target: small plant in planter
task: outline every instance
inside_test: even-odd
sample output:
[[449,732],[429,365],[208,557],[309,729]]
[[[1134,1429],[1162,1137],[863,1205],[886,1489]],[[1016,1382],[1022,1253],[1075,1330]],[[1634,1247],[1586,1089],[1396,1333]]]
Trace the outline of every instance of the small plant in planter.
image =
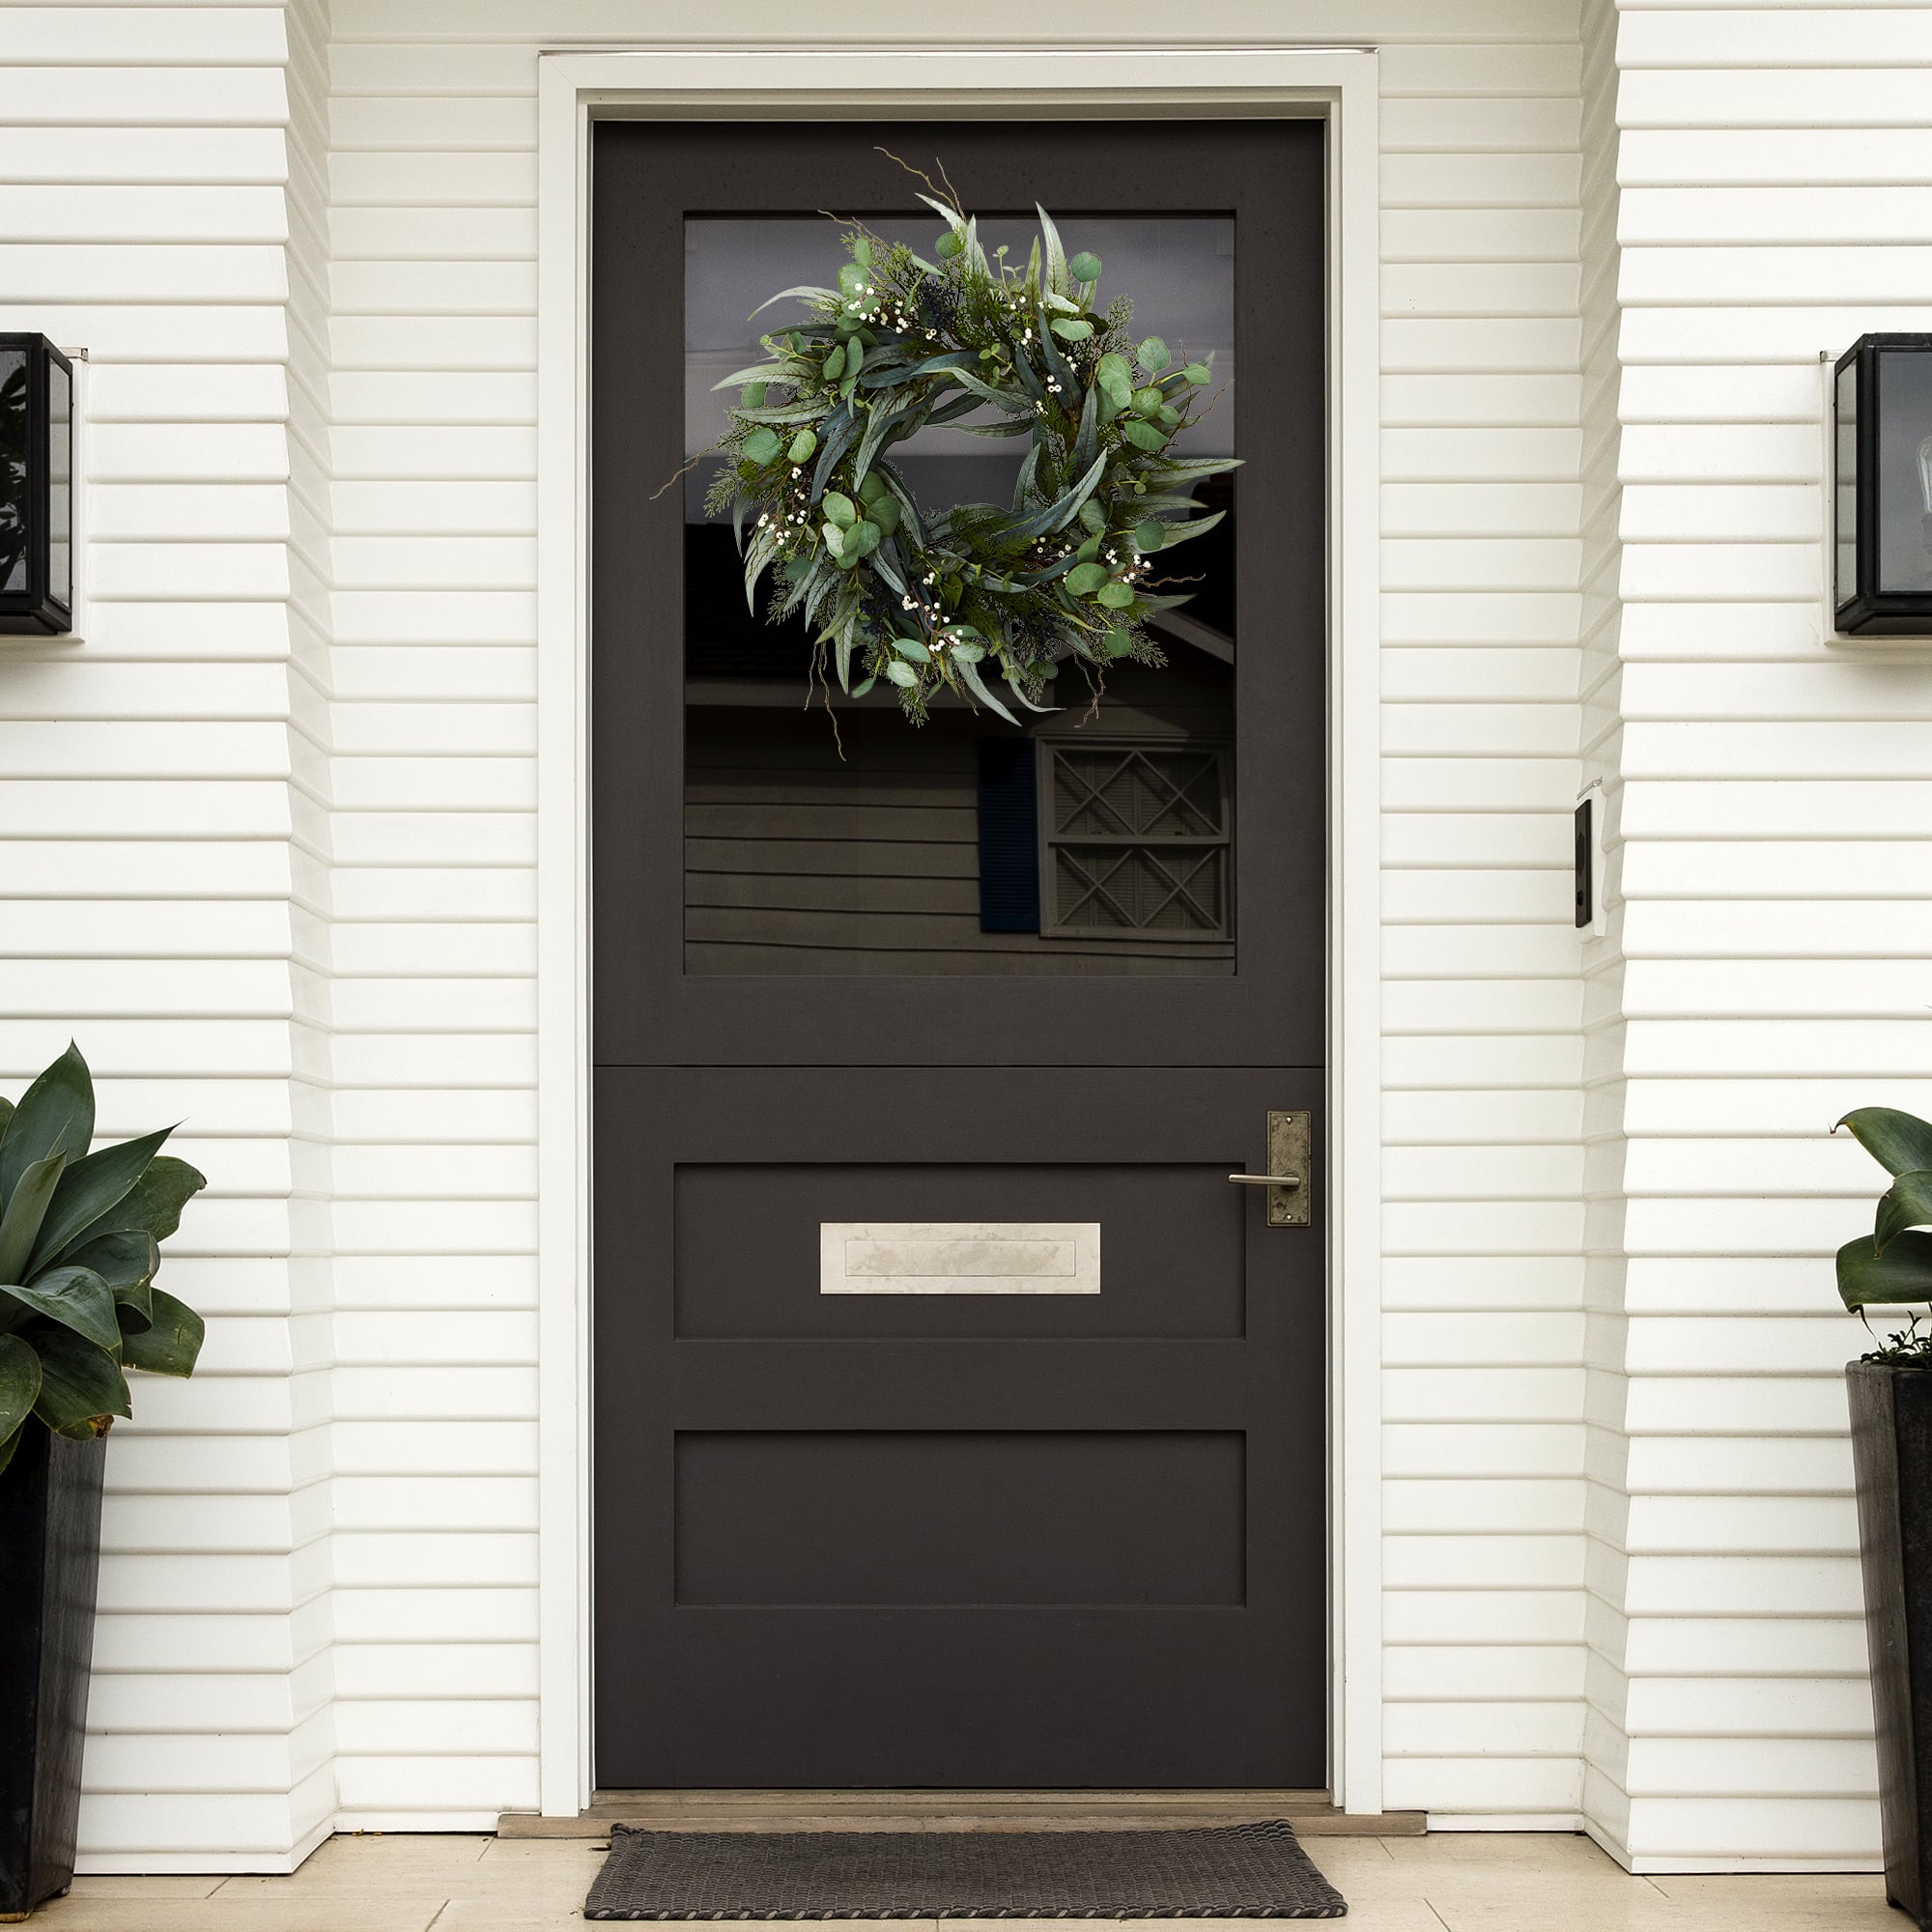
[[128,1368],[184,1377],[192,1373],[204,1335],[200,1317],[153,1285],[162,1240],[175,1232],[185,1204],[206,1183],[194,1167],[159,1151],[171,1128],[92,1151],[96,1101],[87,1064],[72,1045],[12,1104],[0,1099],[0,1921],[16,1920],[71,1882],[98,1564],[103,1438],[114,1418],[130,1414]]
[[1932,1301],[1932,1123],[1896,1109],[1859,1108],[1840,1122],[1889,1173],[1893,1181],[1878,1202],[1873,1230],[1847,1242],[1836,1254],[1838,1291],[1846,1306],[1862,1317],[1869,1306],[1913,1307],[1908,1325],[1847,1369],[1878,1757],[1888,1899],[1922,1928],[1932,1927],[1932,1834],[1922,1827],[1918,1794],[1932,1790],[1932,1333],[1921,1327],[1917,1306]]

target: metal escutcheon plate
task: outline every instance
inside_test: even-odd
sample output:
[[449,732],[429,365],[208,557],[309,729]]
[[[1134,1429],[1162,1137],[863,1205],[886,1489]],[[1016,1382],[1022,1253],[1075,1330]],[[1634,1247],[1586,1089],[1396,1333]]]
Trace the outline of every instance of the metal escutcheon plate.
[[1267,1117],[1266,1143],[1266,1174],[1301,1177],[1299,1188],[1268,1187],[1265,1192],[1266,1224],[1270,1227],[1309,1227],[1312,1222],[1313,1177],[1312,1172],[1312,1115],[1305,1112],[1270,1112]]

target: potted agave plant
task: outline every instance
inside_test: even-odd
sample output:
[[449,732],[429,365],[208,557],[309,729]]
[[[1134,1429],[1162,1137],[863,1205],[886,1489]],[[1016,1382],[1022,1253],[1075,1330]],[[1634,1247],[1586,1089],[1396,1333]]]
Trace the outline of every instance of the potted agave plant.
[[[1877,1746],[1888,1899],[1922,1928],[1932,1928],[1932,1329],[1922,1328],[1916,1311],[1905,1328],[1848,1367],[1847,1374]],[[1838,1288],[1846,1307],[1861,1314],[1875,1305],[1918,1307],[1932,1300],[1932,1123],[1896,1109],[1858,1109],[1839,1122],[1892,1175],[1892,1183],[1879,1201],[1873,1231],[1845,1243],[1836,1256]]]
[[114,1418],[130,1414],[127,1368],[184,1377],[193,1372],[204,1323],[189,1308],[153,1286],[160,1241],[175,1231],[185,1203],[206,1182],[190,1164],[158,1152],[170,1129],[91,1151],[96,1105],[88,1065],[72,1045],[12,1104],[0,1099],[0,1920],[17,1920],[71,1884],[98,1567],[104,1437]]

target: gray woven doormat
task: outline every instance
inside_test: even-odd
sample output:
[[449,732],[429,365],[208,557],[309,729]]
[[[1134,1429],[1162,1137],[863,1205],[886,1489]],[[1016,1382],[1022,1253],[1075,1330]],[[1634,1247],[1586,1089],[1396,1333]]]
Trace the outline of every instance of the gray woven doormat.
[[589,1893],[583,1916],[594,1920],[1077,1918],[1333,1918],[1346,1915],[1346,1903],[1310,1861],[1288,1822],[1276,1821],[1221,1828],[1035,1832],[772,1833],[662,1832],[614,1827],[610,1856]]

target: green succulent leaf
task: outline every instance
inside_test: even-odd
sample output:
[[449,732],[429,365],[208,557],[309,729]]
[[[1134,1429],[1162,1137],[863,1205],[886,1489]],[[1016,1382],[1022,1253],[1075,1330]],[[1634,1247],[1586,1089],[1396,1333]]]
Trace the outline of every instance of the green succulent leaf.
[[185,1203],[207,1183],[205,1178],[184,1159],[164,1154],[156,1156],[133,1187],[117,1203],[74,1237],[66,1253],[54,1258],[58,1261],[71,1260],[79,1249],[105,1236],[130,1231],[145,1234],[158,1243],[176,1232]]
[[1859,1143],[1894,1176],[1915,1170],[1932,1169],[1932,1124],[1903,1111],[1882,1107],[1866,1107],[1848,1113],[1835,1125],[1849,1128]]
[[76,1045],[72,1044],[31,1084],[13,1112],[0,1138],[0,1202],[8,1202],[28,1168],[58,1152],[74,1161],[86,1155],[94,1135],[95,1102],[90,1071]]
[[4,1212],[0,1214],[0,1284],[10,1284],[23,1279],[68,1156],[64,1151],[56,1151],[27,1166],[10,1194]]
[[118,1294],[140,1287],[151,1281],[159,1264],[158,1244],[145,1232],[128,1230],[99,1237],[70,1255],[70,1264],[93,1270]]
[[1837,1289],[1847,1309],[1877,1305],[1911,1304],[1932,1301],[1932,1235],[1913,1230],[1895,1236],[1882,1257],[1875,1253],[1872,1236],[1861,1236],[1840,1247],[1836,1257]]
[[104,1282],[90,1269],[70,1265],[46,1271],[31,1284],[0,1287],[0,1306],[9,1300],[74,1331],[102,1348],[113,1350],[119,1346],[120,1336],[113,1294]]
[[12,1438],[33,1410],[43,1382],[40,1357],[28,1342],[16,1334],[0,1335],[0,1437]]
[[53,1193],[28,1265],[29,1273],[46,1264],[71,1243],[75,1236],[110,1210],[134,1187],[174,1129],[164,1128],[137,1139],[106,1147],[65,1166]]
[[1932,1225],[1932,1171],[1915,1170],[1899,1175],[1878,1204],[1873,1237],[1875,1252],[1882,1257],[1895,1238],[1906,1231]]
[[122,1336],[122,1357],[127,1366],[154,1373],[183,1378],[192,1375],[206,1335],[204,1320],[174,1297],[158,1290],[153,1292],[152,1325],[143,1331]]
[[85,1440],[103,1433],[109,1418],[131,1414],[127,1385],[120,1367],[111,1354],[69,1328],[52,1327],[34,1338],[42,1368],[42,1384],[34,1411],[48,1427],[65,1435]]

